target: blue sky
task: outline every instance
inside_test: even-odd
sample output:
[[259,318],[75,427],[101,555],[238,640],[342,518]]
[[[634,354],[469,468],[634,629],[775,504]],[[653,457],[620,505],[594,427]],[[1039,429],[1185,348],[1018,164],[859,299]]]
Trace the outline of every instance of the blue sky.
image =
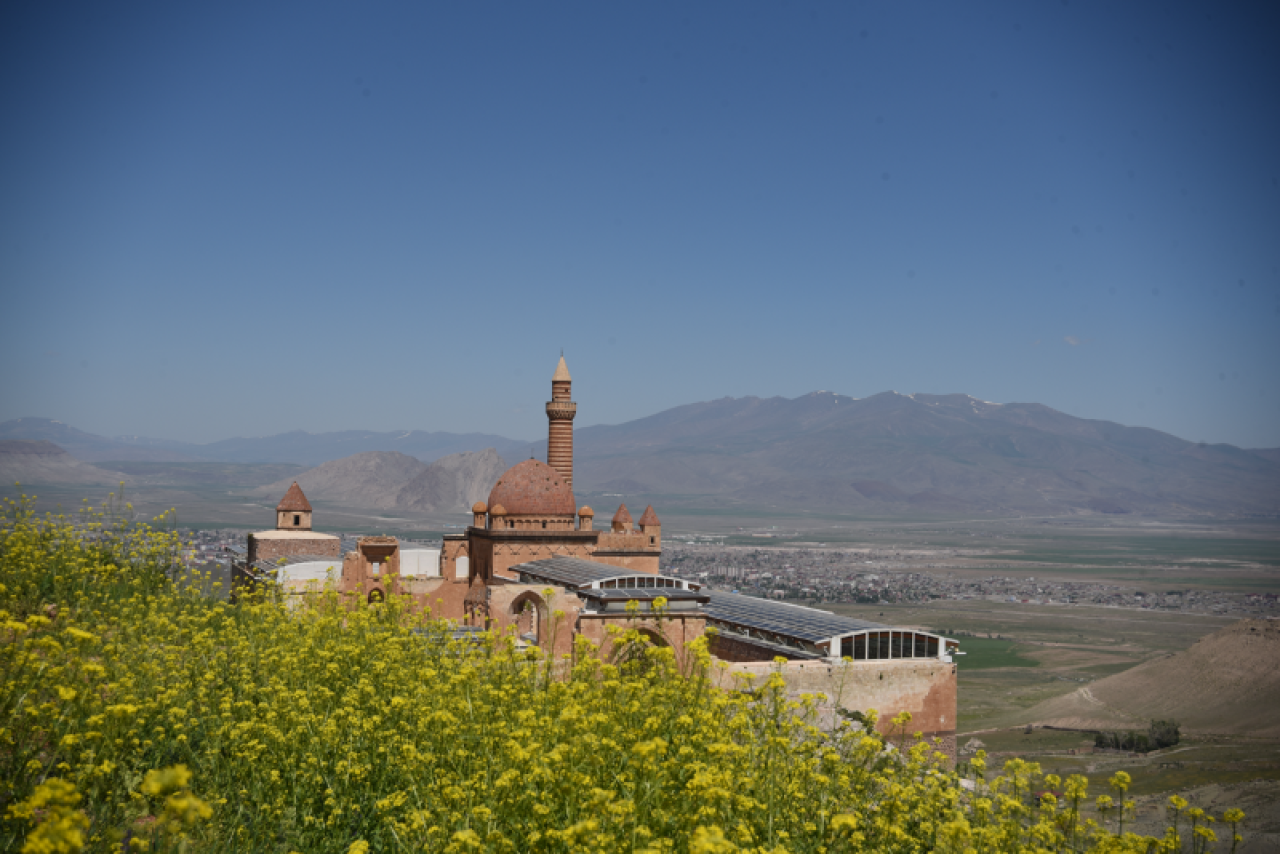
[[0,417],[49,416],[93,432],[205,441],[297,429],[423,429],[542,436],[550,376],[562,347],[574,376],[580,426],[629,420],[685,403],[727,396],[963,392],[994,402],[1037,401],[1075,415],[1154,427],[1191,440],[1280,447],[1280,15],[1272,4],[1073,3],[9,3],[0,8],[0,305]]

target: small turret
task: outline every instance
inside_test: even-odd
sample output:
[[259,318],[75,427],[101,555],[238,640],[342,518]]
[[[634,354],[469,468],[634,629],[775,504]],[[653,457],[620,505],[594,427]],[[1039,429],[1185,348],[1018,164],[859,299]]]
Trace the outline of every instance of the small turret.
[[276,508],[277,514],[277,530],[310,531],[312,527],[312,507],[296,481],[294,481]]
[[613,517],[611,527],[614,532],[619,532],[628,533],[632,531],[633,519],[623,502]]
[[648,505],[639,520],[638,525],[641,532],[648,537],[648,544],[652,547],[660,547],[661,525],[652,505]]

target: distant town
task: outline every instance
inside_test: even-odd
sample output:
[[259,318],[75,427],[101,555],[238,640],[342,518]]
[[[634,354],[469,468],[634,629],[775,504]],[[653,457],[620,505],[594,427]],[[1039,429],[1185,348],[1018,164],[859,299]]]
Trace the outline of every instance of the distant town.
[[[761,547],[725,545],[723,535],[675,535],[666,540],[662,572],[749,595],[814,604],[905,604],[939,600],[971,600],[1048,605],[1095,605],[1246,617],[1280,615],[1280,594],[1167,589],[1160,584],[1140,589],[1109,583],[1057,579],[1025,575],[1025,565],[1014,575],[1003,574],[1010,568],[995,562],[1000,555],[991,549],[828,548],[816,542],[803,547]],[[184,532],[192,548],[185,557],[191,565],[215,563],[226,567],[233,556],[244,556],[244,532],[233,528]],[[356,537],[343,537],[342,553],[355,549]],[[439,548],[439,539],[404,542]],[[990,560],[991,575],[977,576],[974,571],[984,569],[984,559]]]

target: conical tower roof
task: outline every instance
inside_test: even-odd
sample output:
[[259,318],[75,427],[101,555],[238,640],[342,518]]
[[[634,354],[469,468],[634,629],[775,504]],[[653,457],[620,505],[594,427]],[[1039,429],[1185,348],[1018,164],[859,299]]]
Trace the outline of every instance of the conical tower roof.
[[640,518],[638,523],[641,527],[648,526],[659,526],[660,522],[652,505],[648,505]]
[[276,508],[278,512],[312,512],[312,507],[296,481],[294,481]]
[[615,523],[631,524],[633,520],[624,502],[615,514],[612,520]]
[[565,358],[561,355],[556,369],[552,379],[553,382],[571,382],[571,377],[566,364]]

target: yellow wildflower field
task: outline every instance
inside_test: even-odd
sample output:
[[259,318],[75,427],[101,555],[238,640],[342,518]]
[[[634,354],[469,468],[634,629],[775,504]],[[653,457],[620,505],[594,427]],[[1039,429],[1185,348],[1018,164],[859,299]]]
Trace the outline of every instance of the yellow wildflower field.
[[584,641],[562,662],[516,648],[510,637],[484,636],[479,643],[452,641],[448,626],[397,601],[349,608],[333,594],[291,610],[269,594],[232,606],[171,582],[182,543],[162,526],[114,522],[111,513],[37,519],[26,500],[6,503],[0,523],[0,844],[3,851],[374,852],[705,852],[1144,851],[1209,846],[1214,835],[1210,818],[1184,803],[1170,805],[1174,826],[1162,841],[1123,833],[1125,779],[1101,799],[1105,828],[1080,816],[1088,795],[1082,777],[1060,781],[1018,761],[989,781],[980,755],[960,778],[930,743],[876,736],[845,722],[835,731],[817,729],[810,704],[787,701],[779,676],[758,685],[723,686],[703,647],[686,673],[635,632],[627,654],[606,662]]

